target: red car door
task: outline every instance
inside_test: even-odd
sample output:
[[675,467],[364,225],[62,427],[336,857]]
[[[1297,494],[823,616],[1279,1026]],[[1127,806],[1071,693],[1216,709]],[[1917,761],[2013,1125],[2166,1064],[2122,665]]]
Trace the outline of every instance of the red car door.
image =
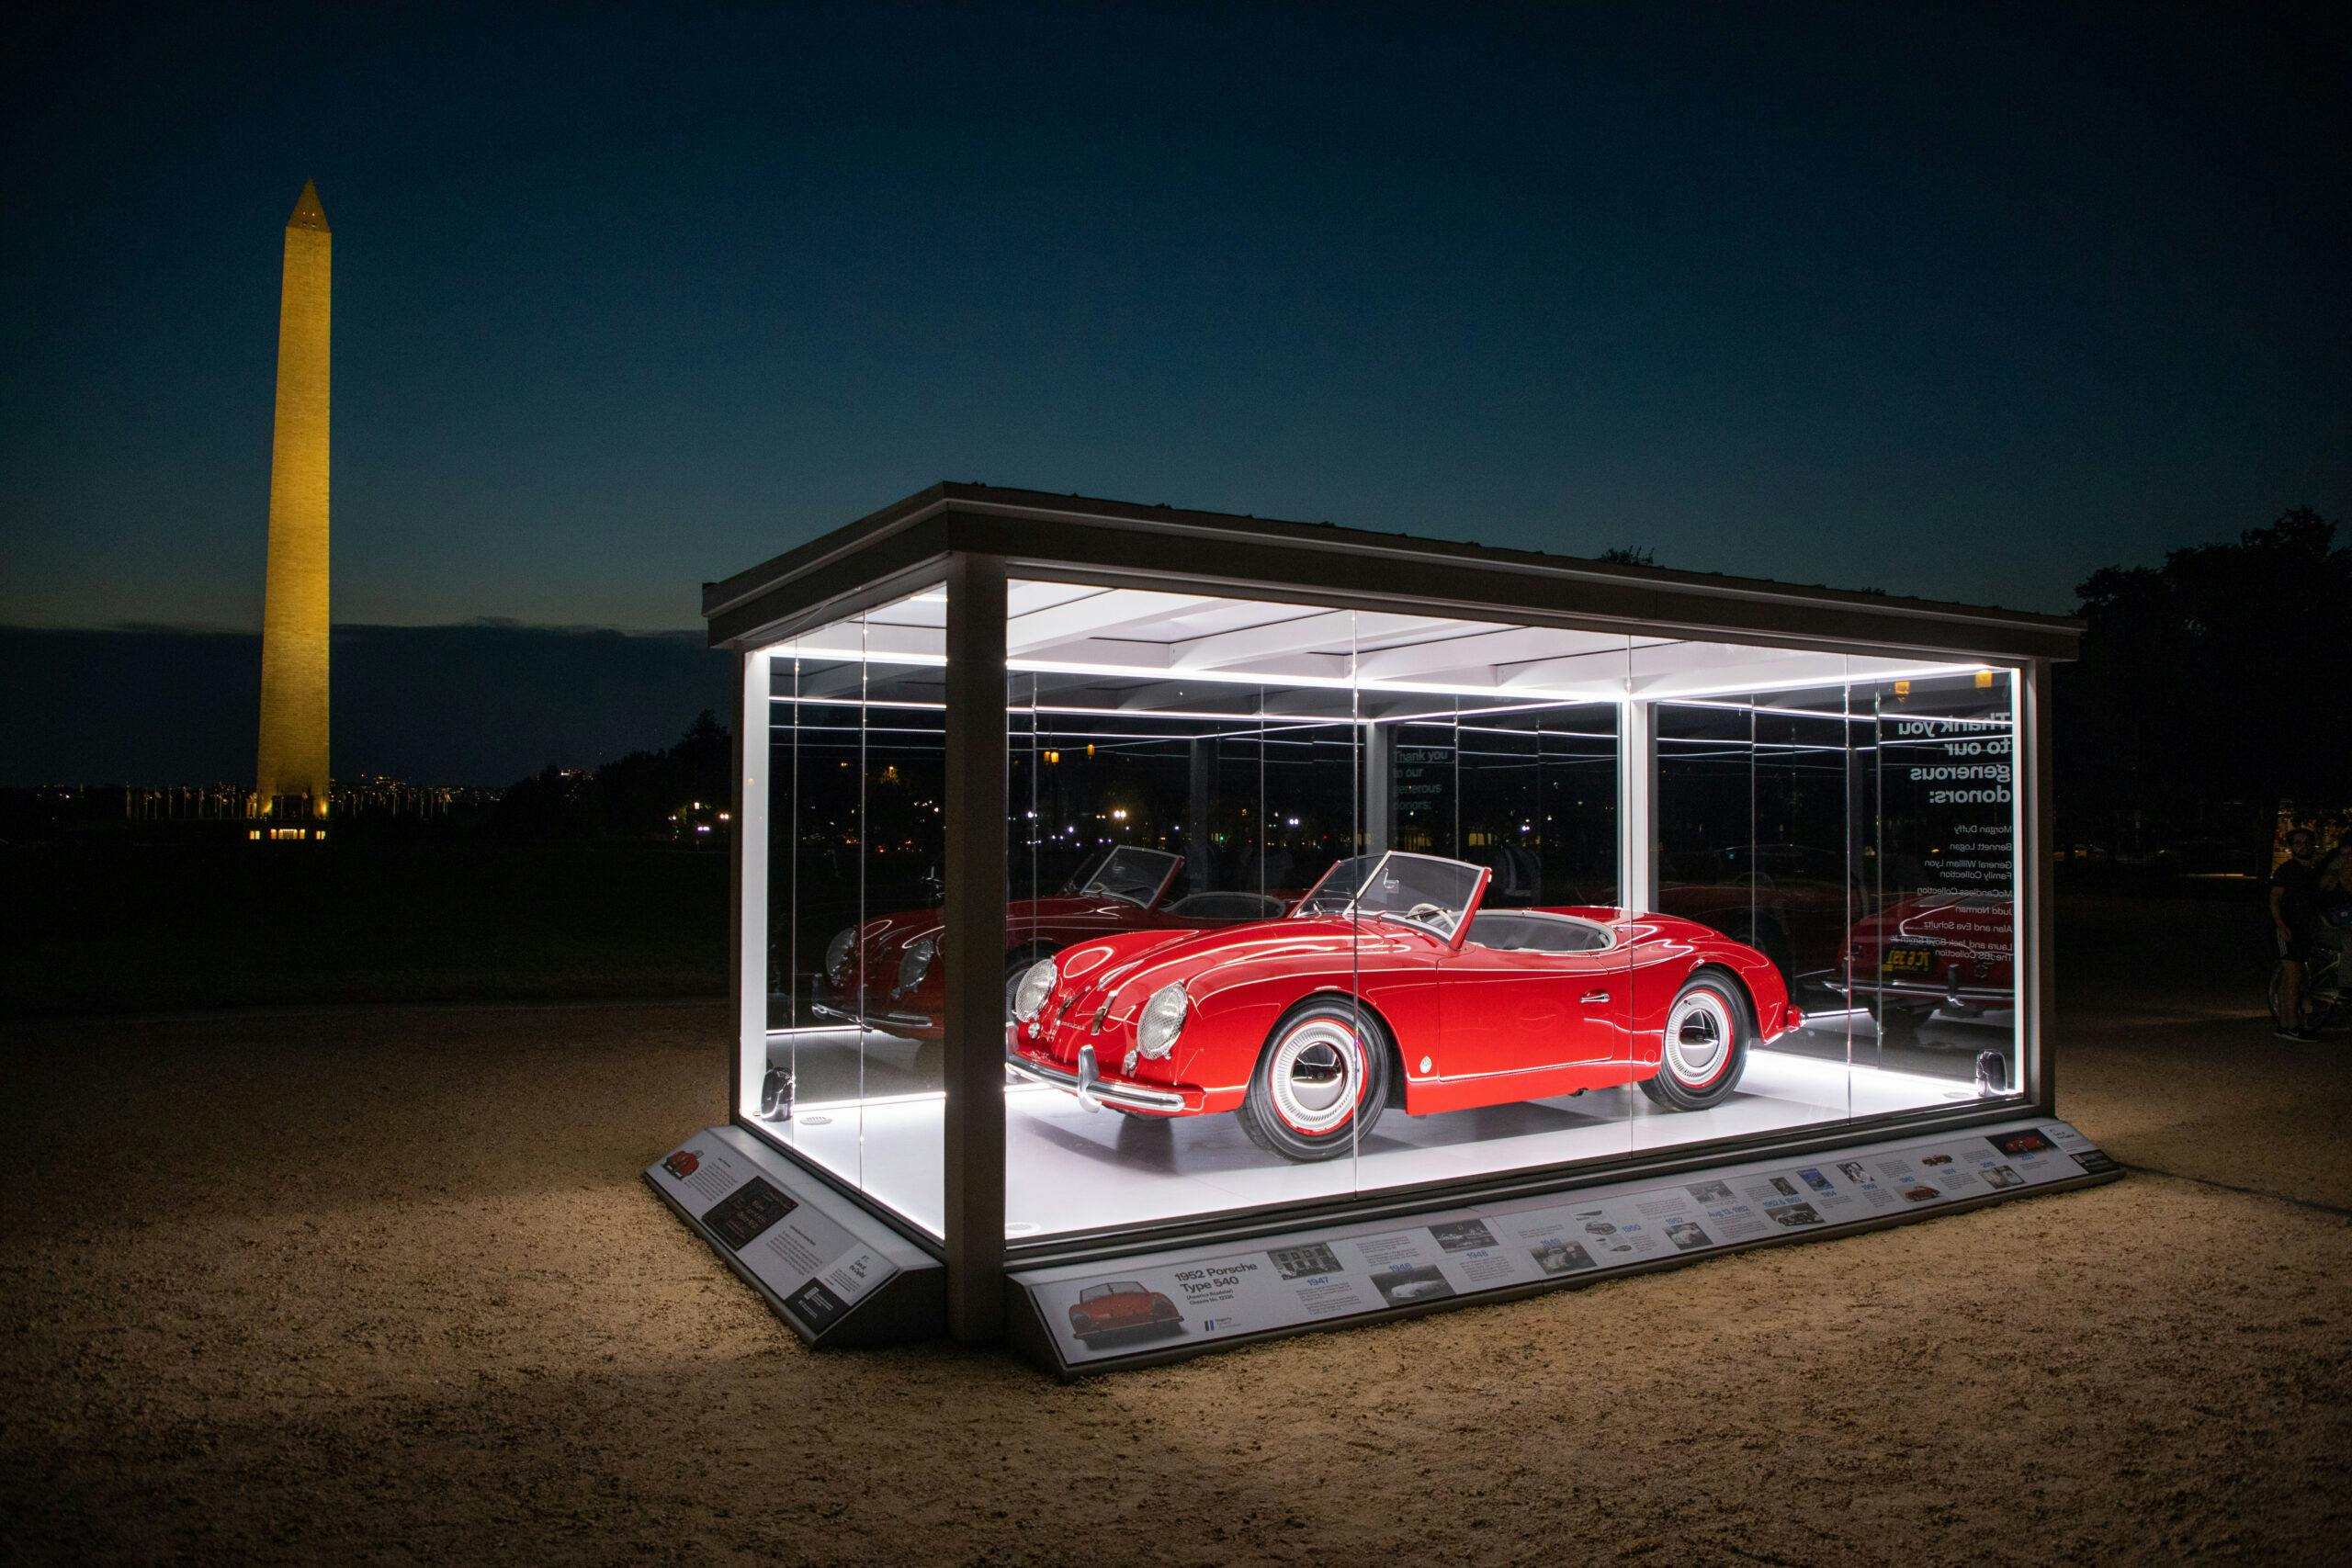
[[1437,959],[1442,1027],[1430,1074],[1419,1073],[1418,1060],[1407,1062],[1416,1111],[1451,1110],[1541,1098],[1616,1080],[1622,1031],[1613,1025],[1627,1007],[1625,954],[1610,944],[1604,931],[1588,922],[1529,909],[1480,913],[1460,948]]

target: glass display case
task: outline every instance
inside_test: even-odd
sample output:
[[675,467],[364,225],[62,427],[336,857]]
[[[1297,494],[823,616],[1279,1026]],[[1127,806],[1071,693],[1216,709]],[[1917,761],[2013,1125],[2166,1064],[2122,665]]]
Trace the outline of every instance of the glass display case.
[[1794,1145],[1825,1132],[1991,1117],[2045,1103],[2035,726],[2047,660],[2072,647],[2068,623],[1315,529],[945,486],[707,592],[716,638],[741,653],[744,705],[737,1119],[940,1252],[967,1333],[985,1337],[989,1292],[1010,1260],[1091,1254],[1422,1197],[1544,1191],[1631,1168]]

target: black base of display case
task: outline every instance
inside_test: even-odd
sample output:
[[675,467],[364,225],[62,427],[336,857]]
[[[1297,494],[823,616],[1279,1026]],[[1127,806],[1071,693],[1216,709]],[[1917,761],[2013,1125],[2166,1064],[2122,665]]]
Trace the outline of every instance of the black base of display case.
[[2116,1179],[2121,1168],[2073,1126],[2052,1118],[2016,1119],[1956,1132],[1867,1141],[1800,1157],[1776,1156],[1568,1191],[1363,1222],[1020,1271],[1010,1276],[1008,1333],[1022,1352],[1063,1379],[1174,1359],[1259,1340],[1494,1301],[1690,1261],[1749,1247],[1857,1232],[2022,1196]]
[[936,1338],[945,1330],[944,1271],[937,1258],[739,1128],[720,1125],[699,1132],[643,1172],[646,1183],[812,1347],[870,1347]]

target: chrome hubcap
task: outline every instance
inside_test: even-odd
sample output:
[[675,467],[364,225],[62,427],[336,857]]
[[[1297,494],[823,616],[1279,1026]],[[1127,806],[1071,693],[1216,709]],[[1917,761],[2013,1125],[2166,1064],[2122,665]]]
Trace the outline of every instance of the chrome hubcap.
[[1283,1120],[1295,1130],[1307,1134],[1326,1134],[1343,1124],[1351,1114],[1362,1078],[1361,1049],[1354,1034],[1340,1022],[1318,1019],[1301,1023],[1279,1041],[1269,1072],[1271,1095]]
[[1663,1034],[1666,1067],[1680,1082],[1696,1087],[1711,1082],[1722,1070],[1734,1036],[1728,1006],[1722,998],[1707,990],[1695,990],[1677,1000]]

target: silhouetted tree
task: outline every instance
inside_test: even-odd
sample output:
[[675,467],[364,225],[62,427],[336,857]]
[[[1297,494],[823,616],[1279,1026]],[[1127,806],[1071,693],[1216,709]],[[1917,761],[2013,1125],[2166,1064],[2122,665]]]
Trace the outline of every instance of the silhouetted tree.
[[2230,542],[2171,551],[2161,567],[2102,569],[2077,588],[2086,631],[2081,661],[2057,671],[2059,803],[2070,837],[2097,837],[2122,847],[2140,838],[2229,835],[2246,839],[2249,860],[2266,840],[2269,814],[2289,798],[2307,807],[2337,807],[2352,796],[2352,734],[2345,724],[2346,637],[2352,626],[2352,549],[2335,545],[2335,526],[2305,507]]
[[1601,551],[1596,558],[1605,562],[1647,567],[1657,565],[1654,553],[1650,547],[1613,547]]

